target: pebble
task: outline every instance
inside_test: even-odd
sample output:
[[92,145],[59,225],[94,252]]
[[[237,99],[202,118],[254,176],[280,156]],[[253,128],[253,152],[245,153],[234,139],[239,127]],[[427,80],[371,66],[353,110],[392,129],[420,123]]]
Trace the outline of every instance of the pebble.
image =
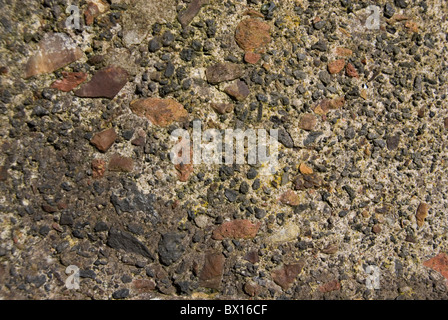
[[57,89],[64,92],[68,92],[72,90],[82,83],[87,80],[87,74],[83,72],[62,72],[63,79],[61,80],[57,80],[51,84],[50,88],[55,89]]
[[185,28],[191,23],[194,18],[199,12],[202,6],[208,4],[210,0],[192,0],[189,4],[186,9],[178,13],[178,20],[182,26],[184,28]]
[[90,81],[82,85],[78,90],[74,91],[74,94],[79,97],[96,98],[104,98],[113,99],[120,91],[125,85],[128,81],[128,72],[124,69],[120,67],[114,66],[110,66],[96,72],[93,76]]
[[132,172],[134,167],[134,163],[132,159],[132,158],[122,156],[118,154],[113,154],[110,160],[108,165],[108,169],[109,171],[128,172]]
[[185,250],[185,246],[182,243],[184,236],[183,234],[173,232],[169,232],[162,235],[158,245],[158,253],[161,261],[164,265],[168,266],[178,261],[182,256]]
[[232,112],[234,108],[234,105],[229,103],[212,103],[211,105],[212,109],[216,111],[217,113],[222,115],[228,113]]
[[448,256],[447,254],[442,252],[430,259],[425,261],[423,264],[424,266],[432,269],[438,272],[447,280],[448,280]]
[[252,64],[256,64],[260,61],[261,57],[261,55],[257,53],[249,51],[247,51],[244,56],[244,61],[247,63]]
[[352,77],[358,78],[359,76],[359,75],[356,69],[353,65],[354,64],[348,63],[347,62],[346,71],[347,76]]
[[116,250],[122,250],[126,252],[129,252],[138,254],[149,259],[152,259],[152,255],[147,247],[141,242],[136,238],[129,233],[124,231],[121,231],[115,228],[111,228],[108,235],[107,244],[110,247]]
[[30,57],[25,67],[25,79],[45,73],[49,73],[59,69],[81,58],[84,55],[82,51],[69,36],[63,33],[47,33],[39,43],[39,50],[34,55]]
[[237,26],[235,32],[235,40],[239,47],[243,49],[245,52],[250,51],[256,51],[270,43],[271,39],[270,32],[270,28],[269,24],[257,19],[252,18],[248,18],[241,21]]
[[279,285],[282,289],[286,291],[294,282],[299,273],[301,272],[305,264],[304,260],[297,263],[286,264],[276,269],[271,272],[271,276],[275,283]]
[[328,72],[331,74],[336,74],[340,72],[344,69],[345,65],[345,60],[343,59],[337,59],[339,60],[332,61],[332,62],[328,64]]
[[220,287],[222,280],[225,262],[225,258],[223,254],[219,252],[213,252],[213,251],[206,254],[204,259],[205,261],[200,273],[199,276],[200,285],[203,287],[210,288],[218,290]]
[[298,206],[300,203],[300,199],[298,195],[293,191],[292,190],[288,190],[281,195],[279,201],[283,203],[284,204],[292,206]]
[[312,114],[305,114],[300,117],[300,118],[298,126],[301,129],[308,131],[313,131],[317,123],[317,117]]
[[429,209],[429,205],[425,203],[421,202],[418,207],[417,210],[416,215],[417,225],[420,227],[422,227],[425,221],[425,219],[428,215]]
[[240,80],[236,80],[236,81],[225,88],[224,91],[233,98],[238,101],[242,101],[246,99],[249,95],[250,93],[249,88],[246,83]]
[[115,141],[117,137],[117,135],[114,129],[115,128],[110,128],[96,134],[93,137],[90,141],[90,143],[94,145],[99,151],[103,152],[107,152],[108,149],[112,146]]
[[218,63],[208,67],[206,70],[206,76],[209,83],[213,84],[217,84],[222,82],[234,80],[242,76],[243,72],[243,68],[239,65],[234,63],[228,62],[224,62],[222,63]]
[[147,98],[143,99],[135,100],[130,103],[130,108],[132,112],[141,117],[145,117],[149,120],[155,125],[163,127],[167,127],[174,122],[181,122],[186,121],[188,117],[188,113],[182,105],[173,99],[169,98],[164,99],[158,98]]
[[250,239],[255,237],[260,227],[261,223],[253,223],[249,220],[242,219],[240,220],[234,220],[225,222],[213,231],[212,236],[213,240],[221,240],[229,238],[232,239]]

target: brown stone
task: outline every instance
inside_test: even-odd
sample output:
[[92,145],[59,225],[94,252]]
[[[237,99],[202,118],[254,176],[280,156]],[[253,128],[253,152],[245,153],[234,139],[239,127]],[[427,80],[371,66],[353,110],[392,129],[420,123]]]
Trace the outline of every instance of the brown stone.
[[[191,143],[190,146],[190,151],[189,160],[187,161],[188,157],[184,158],[187,160],[174,165],[176,169],[179,181],[184,182],[188,181],[188,180],[194,169],[193,164],[193,149]],[[182,138],[179,138],[181,142],[179,142],[181,147],[178,153],[178,158],[182,160],[182,150],[186,149],[189,147],[187,146],[182,147],[182,143],[189,143],[189,141],[187,140],[182,140]]]
[[136,279],[132,281],[132,288],[140,293],[147,292],[155,290],[156,286],[156,283],[151,279]]
[[256,296],[260,293],[261,289],[260,285],[259,285],[253,281],[247,281],[243,287],[244,292],[251,297],[255,297]]
[[243,219],[238,220],[234,220],[225,222],[218,227],[213,231],[212,238],[215,240],[222,240],[227,238],[236,239],[250,239],[255,237],[260,227],[261,223],[253,223],[249,220]]
[[448,118],[447,116],[444,120],[444,128],[447,129],[448,129]]
[[224,91],[233,98],[238,101],[242,101],[245,100],[250,93],[249,88],[246,84],[246,83],[240,80],[236,80],[236,81],[225,88]]
[[128,72],[124,69],[120,67],[113,66],[109,66],[96,72],[93,76],[90,81],[81,86],[82,87],[74,92],[75,95],[80,97],[95,98],[105,98],[112,99],[115,97],[128,81]]
[[64,92],[68,92],[75,88],[82,83],[87,79],[87,74],[83,72],[62,72],[63,79],[61,80],[56,80],[56,81],[52,83],[51,88],[56,89],[57,89]]
[[442,252],[443,253],[440,253],[436,256],[428,260],[423,263],[424,266],[432,269],[440,273],[444,278],[448,280],[448,255]]
[[353,65],[354,64],[348,63],[346,67],[346,72],[347,76],[352,77],[358,78],[359,77],[358,73],[356,69]]
[[8,177],[7,168],[6,166],[0,166],[0,181],[6,181]]
[[206,70],[206,76],[209,83],[213,84],[217,84],[221,82],[234,80],[242,76],[243,72],[243,69],[241,65],[236,64],[228,62],[224,62],[222,63],[218,63],[208,67]]
[[321,115],[325,115],[331,110],[338,109],[342,107],[345,103],[345,98],[343,97],[339,97],[341,98],[329,99],[324,99],[315,106],[314,111],[317,114]]
[[259,262],[259,255],[257,251],[254,250],[249,252],[244,256],[244,259],[254,264]]
[[145,137],[138,137],[134,139],[131,142],[131,144],[137,146],[141,146],[145,145],[146,140]]
[[48,213],[54,213],[58,211],[58,209],[56,207],[48,205],[49,204],[43,204],[42,207],[43,210]]
[[328,246],[321,250],[322,253],[329,254],[335,254],[338,250],[338,246],[335,244],[329,244]]
[[316,188],[322,187],[321,186],[323,182],[321,178],[315,173],[311,173],[313,174],[299,176],[295,179],[294,184],[296,190],[302,190]]
[[343,59],[339,59],[334,61],[333,61],[328,64],[328,70],[330,74],[336,74],[340,72],[344,69],[345,65],[345,60]]
[[339,281],[337,280],[332,280],[334,281],[330,281],[320,286],[319,289],[322,293],[325,293],[333,291],[337,291],[341,289],[341,285]]
[[212,103],[211,106],[217,113],[222,115],[226,113],[230,113],[234,108],[234,106],[233,104],[225,103]]
[[292,190],[288,190],[281,195],[279,200],[284,204],[292,206],[297,206],[300,204],[300,200],[298,195],[293,191]]
[[249,18],[241,21],[238,25],[235,32],[235,40],[239,46],[241,48],[245,51],[255,51],[255,50],[265,46],[271,41],[270,32],[270,28],[269,24],[257,19]]
[[335,54],[339,56],[347,57],[352,55],[353,53],[353,51],[347,48],[346,48],[339,47],[335,49]]
[[30,57],[25,67],[25,78],[45,73],[49,73],[61,68],[81,58],[83,54],[82,50],[76,46],[75,42],[70,37],[63,33],[47,33],[39,43],[39,49],[34,55]]
[[301,271],[304,265],[304,261],[299,261],[298,263],[288,264],[283,265],[283,266],[272,271],[271,276],[275,283],[282,287],[284,289],[282,290],[287,290],[294,282],[297,276]]
[[109,162],[108,169],[111,171],[128,172],[132,172],[133,170],[134,164],[132,159],[128,157],[124,157],[118,154],[113,154]]
[[222,279],[225,261],[225,257],[219,252],[210,252],[205,255],[205,261],[202,269],[199,276],[200,284],[201,286],[218,290],[220,286]]
[[173,122],[179,122],[186,121],[188,117],[188,113],[181,104],[174,100],[169,98],[165,99],[157,98],[147,98],[136,100],[131,102],[130,107],[133,113],[134,113],[141,117],[145,117],[149,120],[155,125],[165,127],[169,125]]
[[312,114],[305,114],[300,117],[299,124],[298,123],[299,128],[305,130],[310,131],[314,129],[316,125],[317,121],[317,117]]
[[106,170],[106,163],[104,160],[100,159],[95,159],[91,161],[92,176],[94,179],[103,177]]
[[199,12],[202,6],[209,3],[209,0],[192,0],[186,9],[182,11],[178,14],[178,20],[181,24],[183,28],[184,28],[189,25],[194,18]]
[[299,170],[302,174],[307,175],[313,174],[313,169],[308,166],[304,163],[301,163],[299,166]]
[[112,145],[115,141],[117,137],[117,135],[115,132],[114,128],[110,128],[94,135],[93,137],[90,141],[98,150],[102,152],[106,152]]
[[374,234],[379,234],[381,231],[381,226],[379,224],[375,224],[372,228],[372,232],[376,233]]
[[89,2],[85,11],[84,10],[85,24],[89,26],[93,24],[94,19],[109,9],[109,5],[108,4],[101,0],[94,0]]
[[423,203],[420,203],[417,209],[416,216],[417,223],[419,227],[422,227],[425,221],[425,219],[428,215],[429,208],[428,204],[421,202]]
[[388,137],[386,140],[387,148],[390,150],[394,150],[398,148],[400,140],[400,136],[398,135],[394,135],[396,136]]
[[247,63],[251,64],[255,64],[259,62],[261,58],[261,55],[257,53],[249,51],[245,53],[244,57],[244,61]]

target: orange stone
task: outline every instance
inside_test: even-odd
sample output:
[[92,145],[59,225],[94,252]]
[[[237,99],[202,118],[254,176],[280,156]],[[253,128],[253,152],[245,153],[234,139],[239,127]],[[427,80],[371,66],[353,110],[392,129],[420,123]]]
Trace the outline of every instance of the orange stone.
[[249,18],[241,21],[238,25],[235,32],[235,39],[239,47],[246,51],[253,51],[267,45],[271,41],[270,32],[270,26],[266,23],[257,19]]
[[188,113],[181,104],[174,100],[169,98],[165,99],[157,98],[147,98],[136,100],[131,102],[130,107],[133,113],[134,113],[141,117],[145,117],[149,120],[154,124],[158,126],[165,127],[176,121],[179,122],[186,121],[188,117]]
[[448,280],[448,255],[444,253],[439,253],[438,255],[428,260],[423,263],[424,266],[432,269],[438,272],[444,277]]
[[255,237],[260,227],[261,223],[253,223],[249,220],[243,219],[239,219],[241,220],[236,220],[225,222],[213,231],[212,238],[215,240],[222,240],[227,238],[236,239],[250,239]]
[[313,169],[308,166],[304,163],[301,163],[299,167],[299,169],[302,174],[307,175],[313,174]]
[[353,53],[353,51],[347,48],[339,47],[335,49],[335,54],[339,56],[346,57],[351,56]]
[[336,74],[340,72],[344,69],[345,65],[345,60],[343,59],[338,59],[328,64],[328,70],[330,74]]
[[87,79],[87,74],[83,72],[62,72],[63,79],[61,80],[56,80],[56,81],[52,83],[51,88],[61,90],[59,91],[68,92],[70,91],[82,83]]
[[261,59],[261,55],[257,53],[249,51],[245,53],[244,60],[247,63],[251,64],[255,64]]
[[352,77],[358,78],[359,77],[358,73],[356,69],[353,65],[354,64],[348,63],[346,67],[346,72],[347,76]]

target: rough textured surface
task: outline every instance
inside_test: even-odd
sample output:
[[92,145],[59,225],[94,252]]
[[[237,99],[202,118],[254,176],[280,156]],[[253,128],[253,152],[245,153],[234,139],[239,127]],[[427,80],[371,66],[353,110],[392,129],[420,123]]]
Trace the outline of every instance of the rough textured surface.
[[[447,300],[448,202],[447,20],[447,1],[370,1],[252,0],[248,1],[130,0],[94,0],[69,2],[79,6],[80,22],[78,31],[65,23],[75,17],[66,11],[69,1],[2,1],[0,24],[0,299],[245,299],[332,300],[412,299]],[[278,164],[272,169],[265,163],[172,163],[175,130],[182,129],[193,135],[193,120],[200,120],[203,135],[209,128],[221,133],[228,129],[279,129]],[[370,3],[380,7],[380,29],[368,29]],[[69,289],[65,283],[72,267],[80,268],[80,289]],[[249,89],[238,99],[227,88],[235,83],[245,83]],[[367,287],[380,274],[378,289]]]

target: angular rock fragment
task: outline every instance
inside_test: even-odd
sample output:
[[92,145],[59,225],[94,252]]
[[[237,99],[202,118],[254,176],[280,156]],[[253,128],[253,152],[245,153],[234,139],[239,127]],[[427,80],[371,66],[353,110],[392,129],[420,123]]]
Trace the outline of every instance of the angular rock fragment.
[[300,203],[300,199],[298,195],[293,191],[292,190],[288,190],[281,195],[279,200],[284,204],[292,206],[298,206]]
[[206,69],[206,76],[209,83],[213,84],[217,84],[221,82],[234,80],[242,76],[243,72],[242,68],[240,65],[228,62],[224,62],[222,63],[218,63],[211,66]]
[[235,32],[235,40],[240,48],[241,48],[245,51],[254,51],[263,47],[267,45],[271,40],[270,32],[270,28],[269,24],[257,19],[249,18],[241,21],[238,25]]
[[200,284],[201,286],[218,290],[220,286],[222,279],[223,272],[225,261],[225,257],[221,253],[217,252],[210,252],[205,255],[205,261],[202,269],[199,276]]
[[123,250],[127,252],[135,253],[152,260],[153,258],[148,248],[141,242],[136,238],[127,232],[121,231],[115,228],[111,228],[108,235],[107,245],[112,248],[118,250]]
[[242,219],[240,220],[235,220],[223,223],[217,228],[213,231],[212,238],[216,240],[222,240],[226,238],[237,239],[250,239],[255,237],[261,224],[260,222],[256,223],[253,223],[249,220]]
[[128,6],[127,10],[122,11],[122,15],[120,19],[120,24],[122,25],[123,37],[123,43],[128,48],[133,45],[138,45],[144,42],[144,40],[148,35],[151,30],[150,26],[157,22],[160,23],[165,23],[173,20],[176,16],[176,10],[177,0],[133,0],[131,5]]
[[440,273],[444,278],[448,280],[448,256],[447,254],[442,252],[443,253],[440,253],[436,256],[428,260],[423,263],[424,266],[432,269]]
[[186,121],[188,117],[188,113],[181,104],[174,100],[169,98],[165,99],[155,98],[146,98],[148,99],[143,99],[132,101],[130,105],[131,111],[141,117],[145,117],[153,123],[153,124],[164,127],[169,125],[173,122],[179,122]]
[[49,73],[61,68],[81,58],[83,54],[82,50],[76,46],[75,42],[70,37],[63,33],[47,33],[39,43],[39,49],[28,61],[25,67],[25,79],[29,78],[33,76],[45,73]]
[[317,117],[312,114],[305,114],[300,117],[299,124],[298,123],[299,128],[307,131],[311,131],[315,128],[317,121]]
[[182,243],[182,239],[184,238],[184,235],[177,233],[171,232],[163,234],[159,242],[158,247],[158,251],[160,260],[163,264],[168,266],[179,260],[185,250],[185,248]]
[[244,61],[247,63],[252,64],[256,64],[261,59],[261,55],[257,53],[249,51],[245,53],[244,57]]
[[428,204],[421,202],[418,207],[417,209],[416,216],[417,223],[419,227],[422,227],[425,221],[425,218],[428,216],[429,208]]
[[224,89],[225,93],[226,93],[236,100],[241,101],[245,100],[250,93],[249,88],[246,83],[240,80],[236,80],[236,81]]
[[359,75],[356,69],[353,65],[354,64],[348,63],[346,67],[346,72],[347,76],[352,77],[358,78],[359,76]]
[[110,128],[94,135],[93,137],[90,141],[98,150],[102,152],[106,152],[112,145],[115,141],[117,137],[117,135],[115,132],[114,128]]
[[189,25],[194,18],[199,12],[202,6],[208,4],[210,0],[192,0],[186,9],[182,11],[178,14],[178,20],[182,26],[184,28]]
[[85,22],[87,26],[89,26],[93,24],[94,19],[109,9],[109,5],[103,1],[101,0],[94,0],[89,2],[88,2],[86,10],[84,12]]
[[132,159],[128,157],[124,157],[119,155],[120,154],[113,154],[109,162],[108,170],[112,171],[127,172],[132,172],[133,170],[134,164]]
[[82,83],[87,79],[87,74],[83,72],[62,72],[63,79],[61,80],[56,80],[56,81],[52,83],[51,88],[56,89],[57,89],[64,92],[68,92],[75,88]]
[[105,98],[112,99],[115,97],[128,81],[128,74],[126,70],[120,67],[114,66],[110,66],[96,72],[90,81],[86,83],[73,93],[78,97],[97,98]]
[[212,103],[211,106],[217,113],[222,115],[226,113],[230,113],[234,108],[234,105],[229,103]]
[[314,112],[317,114],[321,115],[325,115],[331,110],[338,109],[342,107],[345,103],[345,98],[343,97],[342,97],[334,99],[330,100],[331,99],[325,99],[318,103],[314,108]]
[[343,59],[339,59],[334,61],[333,61],[328,64],[328,72],[331,74],[336,74],[340,72],[344,69],[345,65],[345,60]]
[[294,282],[297,276],[301,271],[304,265],[304,261],[299,261],[299,262],[291,264],[286,264],[279,268],[272,271],[271,276],[275,283],[282,287],[284,289],[282,290],[287,290]]

